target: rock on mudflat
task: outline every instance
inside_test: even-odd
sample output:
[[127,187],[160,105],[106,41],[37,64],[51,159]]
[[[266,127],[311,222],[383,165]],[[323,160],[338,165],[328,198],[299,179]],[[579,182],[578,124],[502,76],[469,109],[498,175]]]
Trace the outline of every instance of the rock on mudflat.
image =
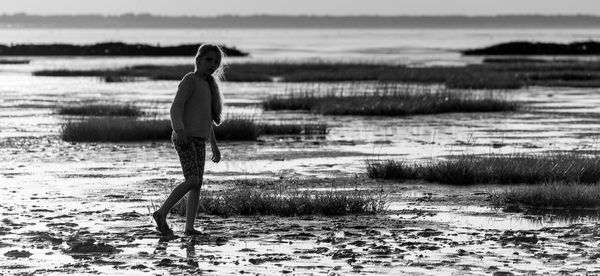
[[69,253],[104,253],[111,254],[119,252],[119,250],[113,246],[103,243],[95,243],[95,240],[91,239],[80,241],[78,240],[70,241],[70,248]]
[[504,271],[497,271],[493,273],[493,276],[513,276],[514,274],[510,272]]
[[334,252],[333,251],[332,258],[333,260],[351,258],[353,258],[357,256],[357,254],[350,249],[341,249]]
[[4,256],[8,257],[17,258],[27,258],[31,256],[33,254],[29,252],[24,250],[23,251],[13,250],[12,250],[5,253]]

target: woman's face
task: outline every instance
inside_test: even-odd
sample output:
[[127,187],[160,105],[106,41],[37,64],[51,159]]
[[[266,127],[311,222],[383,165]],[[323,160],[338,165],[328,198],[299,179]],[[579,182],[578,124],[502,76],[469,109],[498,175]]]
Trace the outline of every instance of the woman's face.
[[197,71],[208,75],[212,75],[218,67],[220,62],[219,55],[214,51],[210,51],[205,54],[204,55],[199,57],[197,61]]

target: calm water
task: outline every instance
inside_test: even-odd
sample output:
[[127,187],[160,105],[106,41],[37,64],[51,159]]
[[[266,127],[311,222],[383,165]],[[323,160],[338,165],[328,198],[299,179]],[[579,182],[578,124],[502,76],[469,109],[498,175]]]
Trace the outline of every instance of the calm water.
[[412,29],[366,29],[355,30],[327,29],[323,30],[301,29],[253,29],[249,30],[233,29],[182,30],[176,29],[35,29],[0,29],[0,44],[23,43],[65,43],[82,44],[115,41],[168,45],[212,41],[235,47],[250,53],[252,59],[283,60],[311,59],[360,60],[420,65],[425,64],[461,64],[467,62],[478,62],[479,58],[466,58],[459,55],[458,50],[476,47],[481,47],[497,43],[518,40],[532,41],[565,42],[588,40],[600,40],[600,29],[524,29],[518,30],[496,29],[462,29],[458,30]]
[[[365,158],[392,156],[413,160],[467,152],[496,152],[500,153],[533,152],[551,150],[598,149],[599,127],[595,115],[599,113],[600,96],[595,89],[533,87],[509,92],[508,97],[528,103],[528,107],[543,109],[512,113],[427,115],[398,118],[391,117],[329,116],[299,112],[281,112],[263,111],[258,105],[263,98],[274,93],[285,93],[290,86],[298,85],[300,89],[311,88],[303,84],[267,83],[222,83],[229,114],[249,113],[265,121],[326,122],[330,130],[326,139],[309,142],[316,150],[328,152],[294,161],[280,162],[276,155],[265,163],[261,161],[249,162],[245,160],[227,162],[232,166],[220,170],[260,173],[262,168],[268,167],[272,173],[280,170],[309,171],[316,175],[363,172]],[[73,43],[78,44],[115,41],[168,45],[212,40],[250,52],[250,58],[232,58],[233,62],[264,60],[268,61],[321,59],[343,61],[363,60],[418,65],[447,64],[460,64],[478,62],[480,58],[462,57],[457,50],[502,42],[520,40],[570,42],[591,39],[600,40],[600,30],[354,30],[161,30],[0,29],[0,43]],[[0,140],[15,137],[56,137],[65,118],[55,114],[56,107],[74,101],[89,99],[108,99],[136,103],[159,111],[160,116],[168,117],[168,108],[177,86],[177,81],[150,81],[115,83],[106,83],[97,78],[87,77],[36,77],[31,75],[32,71],[43,69],[86,69],[122,67],[140,64],[192,64],[192,57],[21,57],[32,60],[28,65],[0,65]],[[290,147],[305,148],[308,144],[302,141],[269,138],[270,150],[282,155],[289,154]],[[254,151],[257,145],[247,144],[248,149]],[[353,89],[364,90],[358,83]],[[340,85],[328,83],[322,87]]]

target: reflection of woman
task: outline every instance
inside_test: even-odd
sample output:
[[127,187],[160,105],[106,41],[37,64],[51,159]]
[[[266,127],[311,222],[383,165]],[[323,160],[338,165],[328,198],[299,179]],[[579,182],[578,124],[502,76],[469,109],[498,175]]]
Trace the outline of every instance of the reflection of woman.
[[220,161],[221,157],[215,138],[213,126],[221,124],[222,105],[222,97],[217,82],[223,74],[223,51],[215,44],[205,44],[199,47],[195,59],[195,71],[186,74],[179,84],[177,92],[170,109],[171,121],[173,130],[172,140],[180,160],[185,180],[174,189],[159,209],[153,213],[153,217],[157,224],[157,230],[163,235],[172,235],[173,231],[169,227],[166,220],[167,215],[172,206],[176,203],[187,193],[188,197],[186,208],[186,218],[185,235],[197,235],[202,233],[193,227],[197,212],[204,170],[205,156],[205,140],[210,140],[213,155],[211,160],[216,163]]

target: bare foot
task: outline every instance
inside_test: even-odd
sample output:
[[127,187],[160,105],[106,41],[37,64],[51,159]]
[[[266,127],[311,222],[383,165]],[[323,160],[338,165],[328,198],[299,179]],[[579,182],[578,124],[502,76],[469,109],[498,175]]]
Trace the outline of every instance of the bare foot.
[[164,236],[168,236],[173,235],[173,232],[169,227],[166,220],[166,217],[161,215],[159,211],[157,211],[152,214],[152,216],[155,221],[157,225],[157,230]]

